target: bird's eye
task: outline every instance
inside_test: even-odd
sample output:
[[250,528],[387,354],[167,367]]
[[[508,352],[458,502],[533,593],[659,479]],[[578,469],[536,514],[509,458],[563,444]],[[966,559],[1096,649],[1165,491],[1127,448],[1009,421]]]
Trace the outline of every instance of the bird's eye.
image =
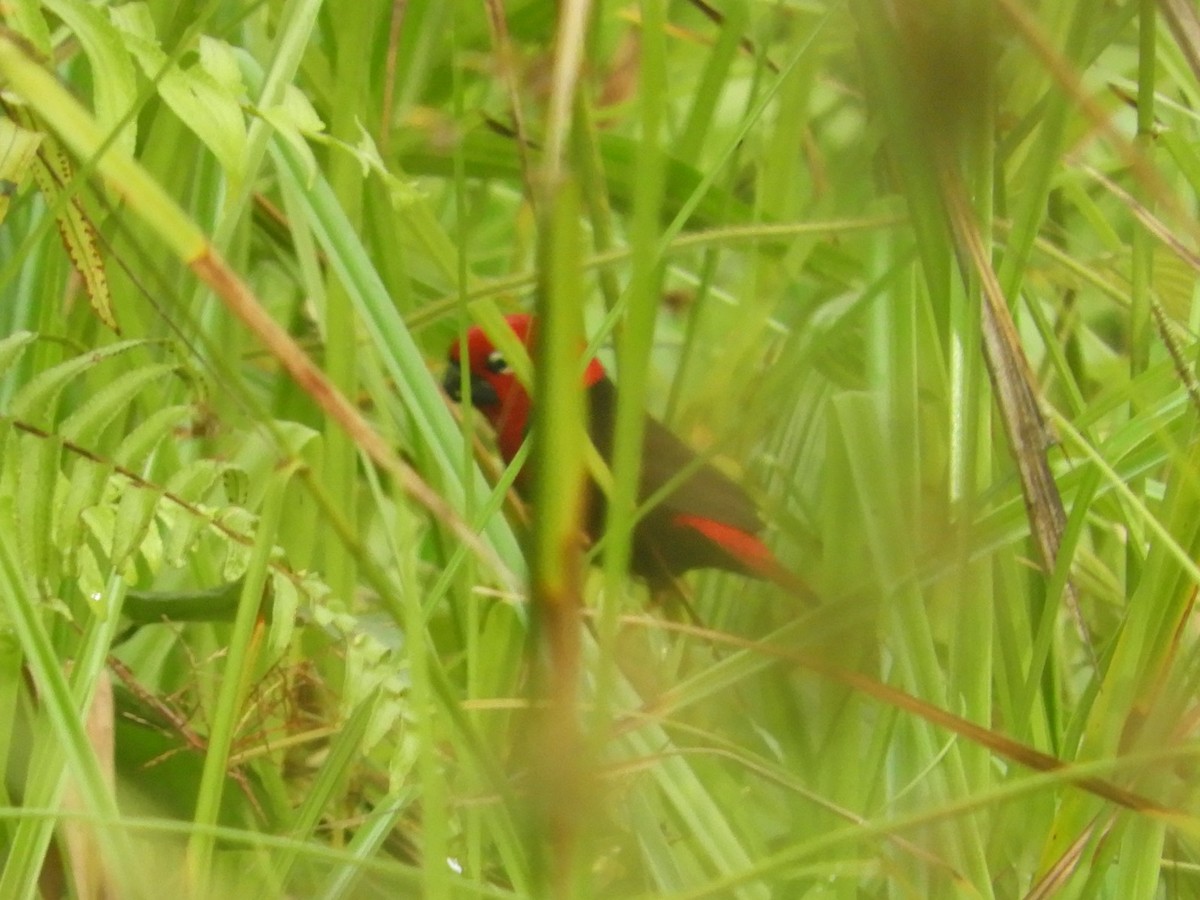
[[485,366],[489,372],[497,374],[503,374],[509,370],[509,365],[499,351],[492,351],[487,357],[485,361]]

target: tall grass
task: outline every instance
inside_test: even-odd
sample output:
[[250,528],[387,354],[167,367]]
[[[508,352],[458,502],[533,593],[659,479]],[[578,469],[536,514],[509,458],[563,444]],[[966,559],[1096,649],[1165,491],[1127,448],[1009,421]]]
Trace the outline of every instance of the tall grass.
[[[1197,388],[1197,16],[1187,4],[1050,2],[640,3],[106,3],[18,0],[1,5],[0,84],[8,127],[0,136],[0,648],[0,896],[228,896],[397,897],[1186,896],[1200,892],[1196,782]],[[627,573],[643,410],[649,410],[754,493],[778,557],[814,587],[815,605],[768,584],[708,571],[687,578],[688,621]],[[524,371],[544,404],[533,510],[515,506],[479,415],[450,407],[438,387],[446,351],[474,322],[499,335],[502,313],[538,307],[552,336]],[[622,386],[607,553],[590,568],[570,555],[575,486],[589,455],[576,438],[582,397],[568,383],[583,332]]]

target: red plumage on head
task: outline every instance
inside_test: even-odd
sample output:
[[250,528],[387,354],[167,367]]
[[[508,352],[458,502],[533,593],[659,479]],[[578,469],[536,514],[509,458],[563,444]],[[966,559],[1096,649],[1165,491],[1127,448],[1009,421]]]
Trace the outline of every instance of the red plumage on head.
[[[473,403],[485,416],[496,432],[499,449],[508,463],[514,458],[527,434],[532,405],[529,393],[499,353],[492,339],[479,326],[473,326],[466,333],[467,369],[472,377],[490,388],[483,398],[473,398]],[[505,317],[506,323],[532,356],[537,331],[535,317],[527,313],[514,313]],[[584,375],[584,385],[589,388],[606,375],[601,363],[593,358],[589,362]],[[461,365],[461,345],[457,341],[450,347],[450,360]]]

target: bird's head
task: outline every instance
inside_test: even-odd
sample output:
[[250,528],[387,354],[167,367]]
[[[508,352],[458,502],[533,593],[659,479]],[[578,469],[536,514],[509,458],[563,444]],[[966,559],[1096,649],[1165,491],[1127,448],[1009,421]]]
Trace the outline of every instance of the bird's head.
[[[528,392],[511,368],[507,360],[481,328],[474,326],[467,331],[465,343],[456,341],[449,348],[449,362],[443,382],[444,389],[456,403],[463,399],[464,373],[469,380],[471,403],[486,417],[496,433],[499,447],[505,459],[511,462],[527,433],[532,402]],[[537,318],[525,312],[505,316],[505,322],[532,355],[537,326]],[[584,386],[590,387],[606,375],[601,363],[594,358],[589,361],[584,373]]]

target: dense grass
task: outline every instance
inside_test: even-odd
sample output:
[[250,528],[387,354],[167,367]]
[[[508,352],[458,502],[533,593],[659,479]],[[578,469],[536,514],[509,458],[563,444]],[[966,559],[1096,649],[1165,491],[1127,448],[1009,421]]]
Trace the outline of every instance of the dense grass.
[[[1196,773],[1197,415],[1197,82],[1194,10],[1187,4],[927,0],[694,4],[248,2],[114,4],[15,0],[1,5],[0,82],[7,120],[42,139],[30,157],[12,126],[0,131],[0,444],[0,760],[0,897],[122,895],[353,897],[1187,896],[1200,893]],[[814,586],[817,604],[733,574],[696,573],[685,586],[697,625],[626,574],[642,409],[650,410],[754,492],[778,556]],[[549,424],[533,443],[544,499],[528,521],[511,503],[480,417],[450,408],[438,387],[445,351],[469,326],[537,305],[556,335],[532,380]],[[581,568],[560,553],[574,477],[587,465],[569,373],[585,333],[623,388],[604,564]]]

